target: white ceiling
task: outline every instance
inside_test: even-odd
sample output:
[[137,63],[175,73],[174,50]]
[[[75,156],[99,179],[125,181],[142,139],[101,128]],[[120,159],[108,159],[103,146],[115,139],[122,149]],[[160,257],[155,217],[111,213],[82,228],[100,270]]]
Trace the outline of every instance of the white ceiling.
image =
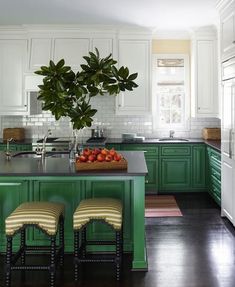
[[181,30],[214,24],[216,23],[217,15],[215,7],[217,0],[0,0],[0,25],[37,24],[80,24],[121,25],[130,25],[150,28],[153,30]]

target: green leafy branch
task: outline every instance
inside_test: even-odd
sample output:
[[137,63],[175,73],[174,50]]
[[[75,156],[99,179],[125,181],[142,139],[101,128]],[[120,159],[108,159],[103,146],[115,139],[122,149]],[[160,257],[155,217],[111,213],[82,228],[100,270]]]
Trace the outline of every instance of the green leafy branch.
[[115,65],[117,64],[117,61],[113,60],[111,54],[105,58],[100,58],[98,49],[95,49],[95,53],[89,51],[89,56],[84,56],[86,63],[81,65],[81,71],[74,73],[70,67],[65,65],[64,59],[62,59],[56,64],[52,61],[50,61],[49,66],[42,66],[39,70],[34,73],[44,76],[42,85],[39,85],[39,94],[38,99],[43,102],[43,110],[49,110],[54,115],[56,120],[59,120],[60,118],[65,116],[70,118],[74,129],[81,129],[85,127],[90,127],[97,110],[92,108],[90,102],[91,97],[108,93],[110,95],[116,95],[125,90],[131,91],[139,86],[134,81],[137,77],[138,73],[130,74],[128,68],[123,66],[118,69]]

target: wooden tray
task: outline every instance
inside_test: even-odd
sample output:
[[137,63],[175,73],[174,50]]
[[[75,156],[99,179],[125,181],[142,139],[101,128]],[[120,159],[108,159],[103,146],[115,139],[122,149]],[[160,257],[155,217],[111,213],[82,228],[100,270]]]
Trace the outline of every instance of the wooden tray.
[[3,141],[6,142],[7,140],[8,139],[13,138],[14,141],[23,141],[25,138],[25,129],[23,128],[4,128],[3,133]]
[[126,160],[123,157],[120,161],[102,162],[94,161],[96,162],[77,162],[75,163],[75,167],[77,171],[96,170],[126,170],[128,165]]
[[219,128],[204,128],[202,131],[202,135],[203,139],[208,140],[220,140],[221,138],[221,129]]

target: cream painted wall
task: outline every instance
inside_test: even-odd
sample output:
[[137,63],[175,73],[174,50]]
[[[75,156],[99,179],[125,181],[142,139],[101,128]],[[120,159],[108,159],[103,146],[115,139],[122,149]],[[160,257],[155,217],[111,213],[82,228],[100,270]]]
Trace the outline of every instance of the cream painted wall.
[[156,39],[152,41],[152,53],[155,54],[186,54],[190,55],[191,49],[191,41],[189,40],[156,40]]

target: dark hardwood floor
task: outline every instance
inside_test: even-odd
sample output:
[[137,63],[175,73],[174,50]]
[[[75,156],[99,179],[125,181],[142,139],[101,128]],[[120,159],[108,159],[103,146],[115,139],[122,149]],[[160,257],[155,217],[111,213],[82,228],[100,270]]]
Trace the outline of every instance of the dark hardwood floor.
[[[140,287],[144,286],[149,287],[235,287],[235,230],[227,220],[220,217],[220,209],[207,194],[177,194],[176,199],[184,217],[158,218],[146,219],[146,233],[149,268],[148,272],[130,272],[130,263],[131,259],[129,255],[125,255],[124,266],[124,272],[122,281],[118,284],[114,278],[114,269],[108,264],[99,264],[87,265],[84,271],[83,280],[76,285],[76,286],[93,287],[109,287],[117,286]],[[41,287],[48,286],[48,277],[45,272],[39,273],[27,272],[25,284],[18,273],[13,276],[12,286],[37,287]],[[63,273],[58,274],[57,282],[57,286],[74,286],[73,277],[73,263],[72,256],[67,255],[65,259],[65,267]],[[0,262],[0,286],[4,286],[2,281],[3,275],[3,258],[1,255]]]

